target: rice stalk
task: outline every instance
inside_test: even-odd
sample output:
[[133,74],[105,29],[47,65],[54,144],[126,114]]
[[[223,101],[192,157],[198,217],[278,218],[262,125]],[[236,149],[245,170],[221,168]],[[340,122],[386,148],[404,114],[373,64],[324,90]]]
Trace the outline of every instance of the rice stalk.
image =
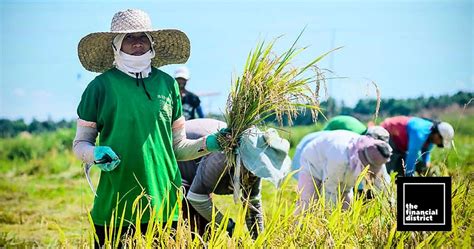
[[226,156],[229,169],[236,165],[235,149],[238,145],[239,139],[247,129],[264,123],[267,118],[274,116],[281,127],[284,116],[288,118],[288,124],[292,126],[292,119],[305,108],[310,109],[313,119],[320,110],[317,95],[312,89],[311,85],[317,83],[321,76],[310,72],[321,59],[338,48],[325,53],[301,67],[294,66],[292,61],[307,48],[296,48],[296,44],[302,33],[298,37],[289,49],[279,55],[272,50],[278,38],[268,43],[260,42],[254,50],[250,52],[246,61],[242,75],[233,80],[224,115],[230,133],[227,137],[219,136],[218,140]]
[[373,122],[376,123],[377,121],[378,116],[380,108],[381,100],[381,96],[380,91],[377,84],[374,81],[370,82],[374,85],[376,92],[377,97],[375,113],[374,112]]
[[[334,73],[333,72],[329,70],[324,70],[315,65],[313,68],[316,75],[316,79],[315,94],[316,100],[315,102],[317,106],[319,106],[321,102],[320,89],[321,91],[321,84],[323,87],[326,98],[328,93],[327,82],[327,78],[325,74],[325,71],[326,71],[330,73]],[[317,112],[316,115],[315,120],[317,121],[319,113],[323,116],[326,121],[327,119],[322,112]]]

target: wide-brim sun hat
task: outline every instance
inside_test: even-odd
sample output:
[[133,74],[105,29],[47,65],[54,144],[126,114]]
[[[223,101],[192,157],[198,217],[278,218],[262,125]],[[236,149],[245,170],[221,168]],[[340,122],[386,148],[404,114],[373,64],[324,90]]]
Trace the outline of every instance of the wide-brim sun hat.
[[135,9],[129,9],[117,12],[112,19],[110,32],[96,32],[87,35],[80,40],[78,47],[78,52],[79,60],[86,70],[94,72],[103,72],[113,67],[114,53],[112,46],[112,41],[117,34],[147,32],[152,38],[152,48],[155,52],[155,56],[151,62],[152,66],[157,67],[172,64],[182,64],[186,62],[190,55],[190,41],[184,32],[174,29],[166,29],[158,30],[152,28],[151,20],[147,13],[141,10]]
[[244,133],[241,138],[237,153],[241,157],[242,163],[246,169],[256,176],[271,182],[278,187],[291,170],[291,160],[288,155],[290,145],[288,141],[280,137],[275,129],[271,128],[262,133],[258,128],[254,127]]

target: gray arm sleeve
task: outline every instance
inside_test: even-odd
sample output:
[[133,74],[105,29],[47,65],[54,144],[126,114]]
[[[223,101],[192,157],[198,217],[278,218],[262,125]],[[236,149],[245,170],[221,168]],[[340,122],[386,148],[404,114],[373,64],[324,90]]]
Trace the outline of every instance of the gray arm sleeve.
[[76,135],[73,142],[73,151],[76,157],[82,161],[86,163],[92,163],[94,160],[94,153],[95,143],[98,133],[97,129],[95,128],[83,126],[78,125],[76,131]]
[[[205,157],[203,157],[199,164],[196,174],[190,187],[190,191],[199,194],[209,194],[213,193],[220,194],[225,194],[232,193],[227,186],[231,183],[228,183],[228,178],[226,174],[225,155],[220,152],[214,152]],[[225,189],[217,189],[218,185],[223,187]]]
[[[209,195],[197,194],[190,191],[189,191],[186,197],[189,202],[200,215],[204,217],[207,221],[211,221],[212,219],[212,214],[213,204],[211,199]],[[216,209],[215,211],[216,213],[215,219],[216,223],[220,224],[223,219],[223,216],[221,212]]]
[[261,198],[261,179],[259,178],[253,185],[251,189],[248,210],[246,216],[246,223],[247,227],[250,232],[253,239],[256,239],[259,233],[262,233],[264,229],[263,212]]
[[[196,210],[200,214],[207,220],[211,222],[212,216],[213,203],[209,195],[209,194],[214,192],[214,188],[218,183],[225,170],[225,157],[223,153],[215,152],[202,159],[198,168],[196,174],[190,187],[190,190],[187,195],[187,198],[190,203]],[[223,218],[223,214],[216,209],[216,215],[215,219],[219,225]]]

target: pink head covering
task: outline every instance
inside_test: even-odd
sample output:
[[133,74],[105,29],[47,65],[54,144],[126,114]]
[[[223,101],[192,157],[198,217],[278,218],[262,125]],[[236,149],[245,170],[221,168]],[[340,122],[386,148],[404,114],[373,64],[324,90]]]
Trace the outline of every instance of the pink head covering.
[[[392,149],[389,144],[383,141],[375,139],[371,137],[363,135],[358,138],[354,143],[350,150],[351,158],[358,158],[363,167],[370,165],[372,171],[378,171],[382,165],[389,161],[391,155]],[[357,165],[355,160],[351,160],[352,168],[355,168]]]

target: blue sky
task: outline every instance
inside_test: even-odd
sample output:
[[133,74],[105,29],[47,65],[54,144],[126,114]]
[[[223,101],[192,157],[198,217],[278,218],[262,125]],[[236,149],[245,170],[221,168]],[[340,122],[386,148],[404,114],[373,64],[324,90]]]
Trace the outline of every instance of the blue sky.
[[[80,39],[89,33],[109,30],[111,18],[115,12],[128,8],[140,8],[149,13],[155,28],[176,28],[184,31],[191,39],[191,56],[187,64],[191,72],[189,89],[197,93],[220,92],[217,96],[202,98],[204,111],[220,112],[224,110],[232,75],[240,74],[249,51],[262,39],[269,40],[281,35],[277,49],[287,49],[302,29],[307,27],[298,45],[309,47],[296,62],[302,64],[334,47],[345,46],[320,63],[321,67],[333,70],[337,75],[348,78],[328,81],[328,95],[353,106],[359,98],[375,96],[373,88],[368,87],[368,82],[375,81],[381,90],[382,97],[394,97],[401,98],[455,93],[460,90],[474,91],[473,37],[474,29],[474,1],[449,0],[443,1],[308,1],[108,1],[41,1],[1,0],[0,5],[0,118],[23,118],[28,121],[34,118],[43,120],[49,117],[55,120],[76,118],[76,108],[83,90],[96,75],[83,69],[77,57],[77,45]],[[177,64],[161,68],[172,75]]]

